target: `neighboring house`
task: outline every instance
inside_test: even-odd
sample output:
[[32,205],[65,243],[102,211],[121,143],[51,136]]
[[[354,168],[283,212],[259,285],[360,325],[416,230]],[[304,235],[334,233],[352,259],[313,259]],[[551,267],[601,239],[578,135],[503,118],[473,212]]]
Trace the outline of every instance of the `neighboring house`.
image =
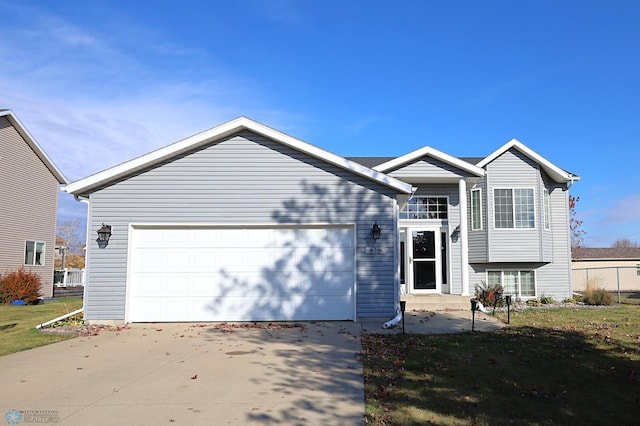
[[58,193],[60,184],[67,184],[66,179],[11,110],[0,110],[0,177],[2,181],[0,188],[0,261],[0,275],[22,267],[39,275],[42,281],[42,296],[51,298],[53,289],[54,252]]
[[572,264],[573,286],[574,291],[583,292],[588,285],[598,288],[603,288],[609,291],[640,291],[640,248],[581,248],[574,255]]
[[479,282],[502,283],[510,294],[525,298],[544,294],[563,299],[571,294],[568,188],[578,177],[555,166],[514,139],[486,158],[458,159],[428,146],[399,158],[343,158],[254,121],[242,117],[68,185],[63,190],[89,200],[89,229],[110,232],[109,242],[95,240],[88,244],[85,297],[85,321],[96,323],[176,321],[331,320],[394,316],[402,286],[410,294],[446,294],[471,295]]

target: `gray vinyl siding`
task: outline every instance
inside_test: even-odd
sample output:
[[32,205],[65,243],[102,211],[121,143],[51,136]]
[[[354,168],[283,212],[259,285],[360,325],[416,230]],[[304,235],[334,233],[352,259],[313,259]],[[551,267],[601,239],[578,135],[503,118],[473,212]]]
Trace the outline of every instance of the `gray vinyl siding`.
[[[542,250],[542,241],[540,229],[542,225],[541,208],[541,173],[537,164],[513,148],[496,159],[487,166],[487,178],[488,224],[488,262],[538,262],[543,261]],[[535,229],[496,229],[494,218],[494,190],[500,188],[533,188],[535,204]]]
[[[548,295],[559,301],[571,296],[571,268],[569,222],[568,191],[565,184],[555,183],[533,162],[516,150],[510,150],[487,166],[487,186],[483,200],[486,204],[488,213],[485,218],[488,253],[486,261],[482,259],[482,239],[473,235],[478,231],[470,231],[470,288],[482,281],[486,281],[486,270],[534,270],[536,274],[536,296]],[[493,219],[493,188],[535,188],[536,228],[533,230],[495,230]],[[543,196],[545,187],[549,192],[550,200],[550,230],[544,229],[544,213]]]
[[[468,222],[469,262],[476,263],[486,262],[488,254],[488,230],[490,225],[488,221],[488,206],[486,178],[482,177],[476,183],[469,186],[467,193]],[[480,230],[471,230],[472,215],[471,208],[471,189],[480,189],[482,225]]]
[[[249,132],[243,132],[97,191],[90,195],[90,229],[93,234],[103,222],[112,226],[112,236],[108,246],[100,250],[94,241],[89,248],[90,267],[87,271],[88,284],[85,293],[85,318],[89,320],[124,320],[125,306],[128,254],[129,223],[250,225],[335,224],[356,224],[356,261],[357,317],[389,317],[393,315],[396,296],[395,283],[395,191],[320,160]],[[366,255],[364,248],[372,245],[371,228],[375,220],[382,227],[382,237],[376,244],[384,249],[384,255]]]
[[568,201],[569,193],[564,185],[554,184],[550,193],[551,227],[551,259],[548,263],[541,267],[537,277],[540,294],[550,295],[557,300],[562,300],[571,296],[572,291],[571,278],[571,248],[569,225],[569,203]]
[[444,178],[451,179],[458,179],[462,177],[470,177],[469,173],[464,172],[457,168],[434,158],[427,158],[404,166],[392,171],[386,173],[389,175],[398,179],[405,180],[416,177],[425,178],[436,178],[440,179]]
[[0,275],[24,265],[25,244],[27,240],[45,242],[45,263],[41,266],[25,266],[25,269],[38,274],[42,281],[42,293],[44,297],[51,297],[53,289],[54,248],[58,187],[58,181],[9,121],[6,117],[0,117],[0,178],[3,182],[0,186],[0,255]]

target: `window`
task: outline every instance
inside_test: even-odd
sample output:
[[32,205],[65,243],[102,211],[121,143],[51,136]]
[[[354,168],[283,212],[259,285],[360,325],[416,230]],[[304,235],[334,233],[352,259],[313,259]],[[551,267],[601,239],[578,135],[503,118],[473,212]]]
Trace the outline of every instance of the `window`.
[[39,266],[44,265],[45,257],[45,243],[36,241],[26,241],[25,248],[25,265]]
[[503,286],[504,291],[504,295],[510,295],[518,297],[531,297],[535,296],[535,272],[527,269],[522,271],[487,271],[487,281],[489,285],[500,284]]
[[544,210],[544,228],[548,230],[549,228],[550,230],[550,199],[548,190],[545,187],[543,196]]
[[532,188],[515,188],[513,189],[494,189],[494,210],[495,228],[501,229],[518,228],[535,228],[534,192]]
[[405,206],[400,213],[400,219],[448,219],[448,201],[447,197],[413,197]]
[[481,193],[481,189],[472,189],[471,192],[471,230],[482,230],[482,216]]

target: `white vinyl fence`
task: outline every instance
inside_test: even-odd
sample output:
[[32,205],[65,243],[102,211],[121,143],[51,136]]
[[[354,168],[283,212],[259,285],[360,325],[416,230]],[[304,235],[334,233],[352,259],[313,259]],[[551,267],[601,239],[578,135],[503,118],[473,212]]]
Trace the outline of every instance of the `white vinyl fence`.
[[74,286],[79,286],[84,285],[85,281],[85,269],[78,269],[64,268],[66,269],[54,270],[54,285],[59,287]]

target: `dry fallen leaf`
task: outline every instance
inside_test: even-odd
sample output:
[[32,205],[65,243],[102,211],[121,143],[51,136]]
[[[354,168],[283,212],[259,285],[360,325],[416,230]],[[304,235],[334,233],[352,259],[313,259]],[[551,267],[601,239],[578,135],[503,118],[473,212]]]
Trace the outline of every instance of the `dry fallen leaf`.
[[193,380],[197,379],[197,374],[193,376],[190,378]]

